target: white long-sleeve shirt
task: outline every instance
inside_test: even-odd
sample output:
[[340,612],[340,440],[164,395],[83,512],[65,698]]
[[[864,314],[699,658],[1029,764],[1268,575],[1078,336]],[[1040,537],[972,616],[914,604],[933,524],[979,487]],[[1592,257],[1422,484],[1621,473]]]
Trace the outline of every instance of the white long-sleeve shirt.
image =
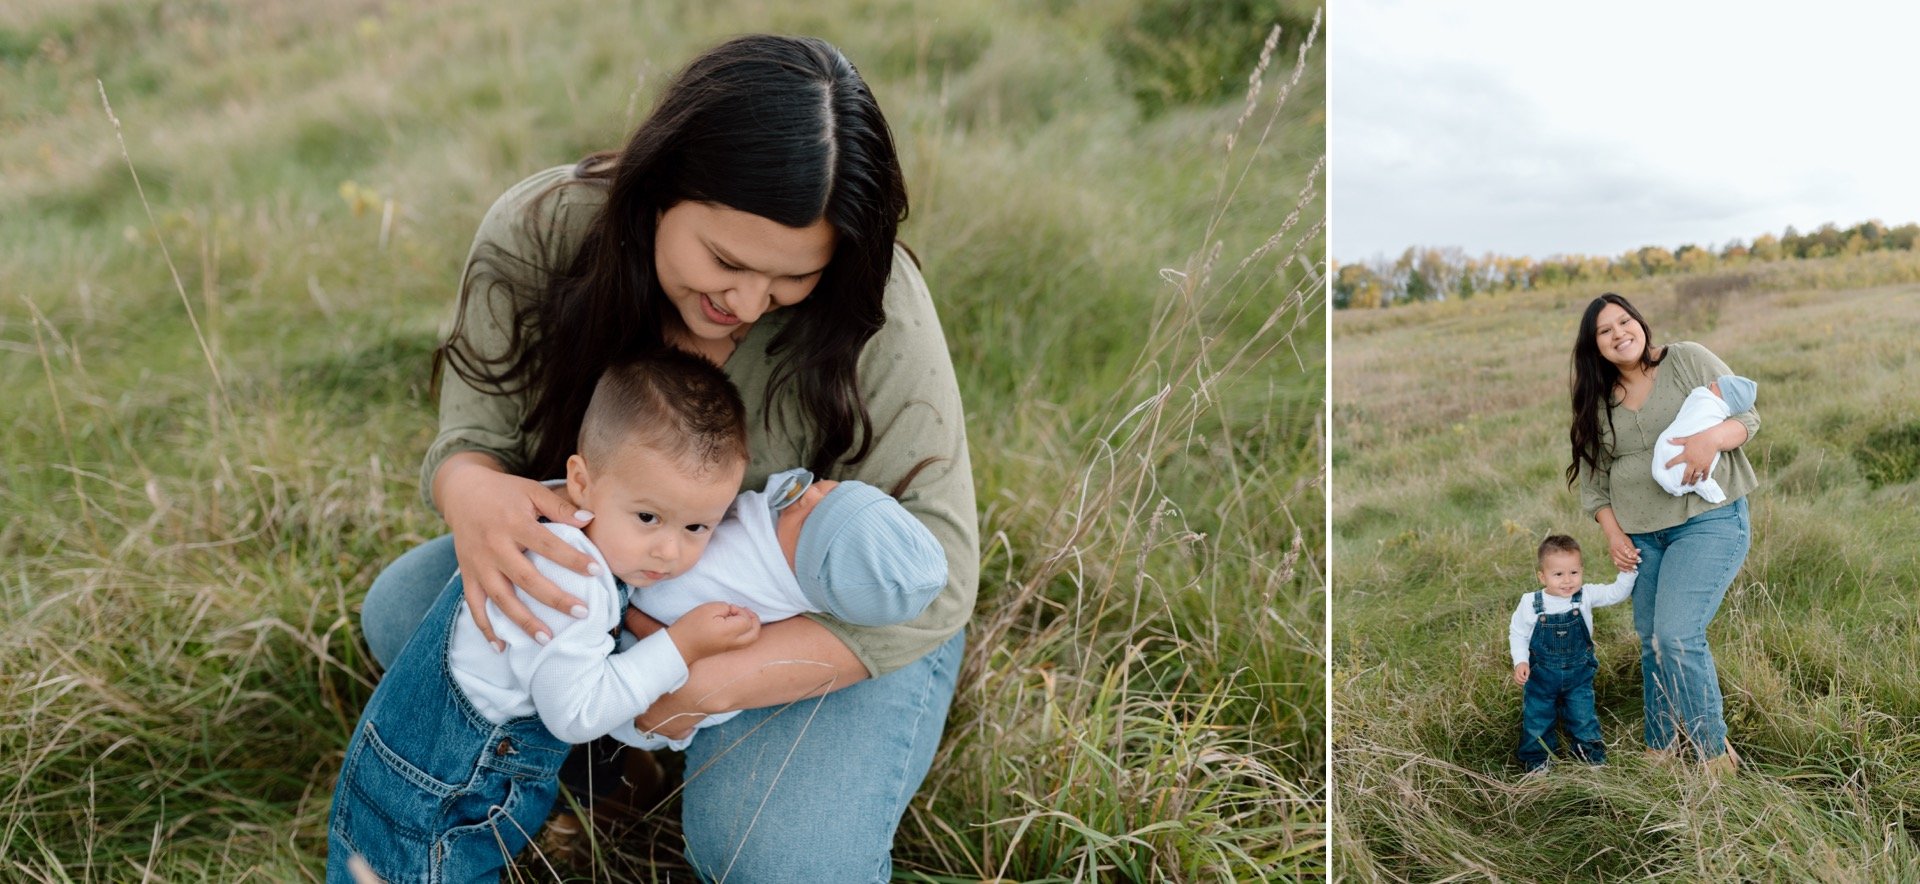
[[[775,515],[764,492],[741,492],[721,523],[714,528],[709,545],[698,561],[685,573],[633,591],[628,603],[661,623],[671,625],[696,606],[719,600],[752,610],[764,625],[805,613],[816,613],[820,610],[805,598],[797,577],[787,563],[776,532]],[[670,739],[630,727],[612,732],[617,739],[640,748],[684,750],[693,737]],[[731,711],[709,715],[696,724],[696,731],[731,719],[739,713]]]
[[1728,404],[1707,386],[1699,386],[1691,390],[1673,420],[1655,442],[1651,464],[1653,477],[1664,490],[1677,497],[1696,492],[1709,503],[1722,503],[1726,498],[1724,491],[1711,474],[1720,463],[1720,454],[1716,453],[1703,481],[1692,484],[1684,483],[1684,472],[1688,466],[1683,462],[1670,467],[1664,466],[1683,451],[1682,446],[1672,444],[1669,440],[1676,437],[1693,435],[1718,425],[1730,416]]
[[[1593,634],[1593,608],[1616,604],[1630,597],[1638,572],[1620,572],[1613,584],[1585,584],[1579,594],[1582,600],[1580,610],[1590,636]],[[1538,618],[1533,608],[1535,592],[1530,592],[1523,595],[1511,618],[1509,628],[1509,649],[1515,665],[1530,661],[1530,641]],[[1544,614],[1562,614],[1574,608],[1572,596],[1564,597],[1542,592]]]
[[663,695],[681,687],[689,676],[685,661],[664,629],[616,653],[614,631],[620,626],[625,606],[604,557],[578,528],[551,522],[545,527],[571,546],[589,554],[600,565],[600,577],[583,576],[534,553],[529,556],[541,574],[584,602],[588,614],[581,619],[548,607],[518,589],[520,600],[546,625],[553,639],[542,647],[489,600],[486,605],[497,636],[508,648],[501,654],[489,647],[464,602],[457,613],[448,652],[448,664],[454,680],[480,714],[496,724],[536,712],[553,736],[571,743],[583,743],[609,733],[631,744],[639,739],[632,722]]

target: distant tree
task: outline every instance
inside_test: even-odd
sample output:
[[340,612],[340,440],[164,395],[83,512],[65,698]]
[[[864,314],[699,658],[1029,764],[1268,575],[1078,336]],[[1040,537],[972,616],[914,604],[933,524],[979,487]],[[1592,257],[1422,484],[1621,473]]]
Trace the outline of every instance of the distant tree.
[[1713,252],[1707,249],[1689,244],[1683,246],[1675,254],[1677,269],[1681,272],[1700,272],[1712,269],[1716,262]]
[[1409,302],[1416,302],[1439,299],[1442,294],[1418,269],[1410,269],[1406,275],[1403,293],[1404,299]]
[[1361,308],[1368,309],[1383,306],[1383,289],[1380,278],[1363,264],[1348,264],[1337,267],[1333,284],[1335,309]]
[[1857,254],[1878,250],[1920,250],[1920,222],[1890,228],[1875,218],[1843,229],[1830,221],[1803,235],[1789,224],[1779,236],[1764,232],[1748,243],[1736,237],[1719,246],[1685,243],[1672,250],[1652,244],[1611,257],[1560,253],[1539,259],[1490,253],[1469,258],[1460,247],[1409,246],[1392,260],[1380,255],[1361,263],[1337,266],[1332,292],[1336,308],[1391,306],[1399,303],[1472,297],[1487,292],[1538,289],[1568,284],[1621,282],[1674,273],[1702,274],[1750,263]]
[[1844,246],[1844,235],[1833,222],[1823,223],[1811,236],[1820,248],[1819,257],[1840,254]]
[[1647,246],[1638,250],[1636,257],[1646,276],[1660,275],[1669,272],[1674,268],[1676,261],[1674,254],[1663,247],[1657,246]]

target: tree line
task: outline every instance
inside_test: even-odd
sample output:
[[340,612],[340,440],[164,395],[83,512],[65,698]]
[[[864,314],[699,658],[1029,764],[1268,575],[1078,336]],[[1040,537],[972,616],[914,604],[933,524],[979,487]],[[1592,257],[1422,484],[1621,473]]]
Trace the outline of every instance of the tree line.
[[1468,256],[1458,247],[1409,247],[1395,259],[1382,257],[1336,267],[1332,286],[1335,309],[1388,307],[1396,304],[1469,297],[1486,292],[1537,289],[1575,282],[1632,280],[1662,275],[1704,272],[1753,263],[1852,255],[1873,251],[1915,250],[1920,237],[1920,224],[1910,223],[1891,228],[1874,219],[1844,229],[1830,223],[1803,234],[1788,226],[1780,236],[1765,233],[1748,243],[1736,238],[1718,249],[1687,244],[1671,250],[1660,246],[1647,246],[1615,256],[1556,255],[1541,259],[1495,255]]

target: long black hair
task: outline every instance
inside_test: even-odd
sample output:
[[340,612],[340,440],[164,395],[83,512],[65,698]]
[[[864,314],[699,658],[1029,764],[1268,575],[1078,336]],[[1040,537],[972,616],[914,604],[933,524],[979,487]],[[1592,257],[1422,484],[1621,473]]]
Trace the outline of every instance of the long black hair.
[[[531,404],[521,426],[537,440],[525,468],[535,478],[561,473],[598,375],[609,366],[668,346],[662,334],[676,314],[656,279],[653,247],[659,213],[686,200],[717,204],[801,229],[823,219],[836,231],[833,255],[808,298],[786,309],[792,318],[768,346],[778,360],[767,388],[762,414],[770,428],[779,401],[795,400],[812,442],[807,466],[824,477],[835,462],[857,463],[871,450],[873,426],[856,379],[859,352],[884,323],[883,296],[897,233],[908,212],[906,191],[890,129],[870,91],[851,63],[831,44],[814,38],[755,35],[732,39],[695,59],[679,73],[621,151],[591,154],[577,165],[573,184],[605,187],[607,200],[573,255],[548,258],[552,233],[541,222],[541,196],[524,221],[535,254],[521,257],[496,250],[475,257],[462,284],[460,316],[479,287],[506,286],[515,305],[504,353],[479,354],[458,323],[437,356],[469,383],[504,394],[529,391]],[[523,272],[502,272],[510,262]]]
[[1611,433],[1613,392],[1620,379],[1619,369],[1601,355],[1596,338],[1598,316],[1609,304],[1618,306],[1640,325],[1645,340],[1640,362],[1644,368],[1653,368],[1664,358],[1664,349],[1657,358],[1652,329],[1638,311],[1623,296],[1610,292],[1597,296],[1585,309],[1576,334],[1570,365],[1570,388],[1573,414],[1569,434],[1573,458],[1565,473],[1569,487],[1578,480],[1582,463],[1592,470],[1600,469],[1602,458],[1611,459],[1611,453],[1603,451],[1600,419],[1605,414]]

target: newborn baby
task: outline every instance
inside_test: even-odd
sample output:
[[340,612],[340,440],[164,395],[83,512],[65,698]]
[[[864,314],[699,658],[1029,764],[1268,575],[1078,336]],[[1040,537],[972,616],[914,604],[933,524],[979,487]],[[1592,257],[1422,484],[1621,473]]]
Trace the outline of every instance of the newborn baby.
[[[630,605],[668,626],[701,603],[721,601],[751,609],[766,623],[805,613],[823,613],[849,624],[881,627],[910,620],[919,615],[945,585],[948,577],[945,551],[927,528],[884,491],[859,481],[816,481],[808,470],[796,469],[770,475],[764,491],[740,493],[722,523],[714,528],[706,552],[690,570],[631,595]],[[684,748],[691,738],[671,741],[653,734],[641,734],[629,724],[613,733],[622,741],[645,748]],[[698,726],[718,724],[736,713],[707,716]]]
[[1754,408],[1757,386],[1753,380],[1735,375],[1723,375],[1710,385],[1693,388],[1672,423],[1662,432],[1653,449],[1652,476],[1663,489],[1676,496],[1694,492],[1710,503],[1722,503],[1727,496],[1711,474],[1721,460],[1717,453],[1702,482],[1691,484],[1684,483],[1685,462],[1665,466],[1683,451],[1682,446],[1673,444],[1670,439],[1694,434],[1714,427],[1732,415],[1746,412]]

